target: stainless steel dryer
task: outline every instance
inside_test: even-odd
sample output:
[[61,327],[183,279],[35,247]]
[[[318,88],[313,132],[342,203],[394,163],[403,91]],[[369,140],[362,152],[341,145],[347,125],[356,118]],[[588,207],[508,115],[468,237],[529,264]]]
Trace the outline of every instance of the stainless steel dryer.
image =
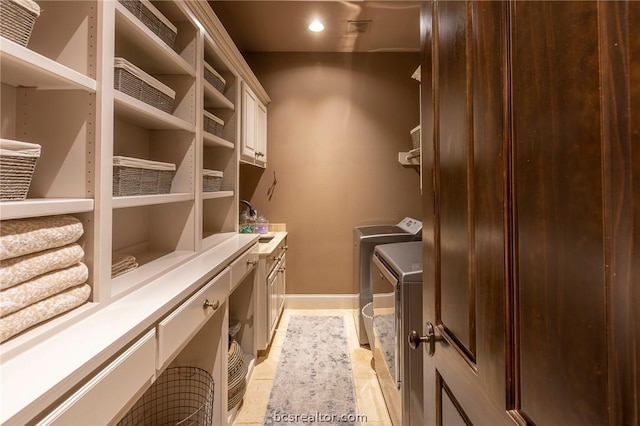
[[406,242],[382,245],[375,247],[372,263],[373,295],[373,326],[375,338],[374,350],[375,370],[392,422],[394,426],[422,426],[424,417],[423,412],[423,380],[422,351],[410,350],[407,337],[410,330],[420,330],[422,322],[422,242]]
[[421,240],[422,223],[418,220],[407,217],[397,224],[368,225],[355,227],[353,240],[354,250],[354,280],[359,289],[359,306],[357,326],[357,334],[361,345],[370,344],[365,327],[365,317],[362,310],[372,301],[372,292],[370,271],[373,252],[375,245]]

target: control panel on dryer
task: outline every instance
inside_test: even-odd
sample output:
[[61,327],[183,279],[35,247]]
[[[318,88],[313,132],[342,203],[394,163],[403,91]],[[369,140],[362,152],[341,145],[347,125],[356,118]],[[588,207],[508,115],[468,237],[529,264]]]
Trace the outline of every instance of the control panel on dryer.
[[396,225],[408,233],[415,235],[417,235],[421,232],[422,228],[422,222],[418,220],[408,217],[406,217]]

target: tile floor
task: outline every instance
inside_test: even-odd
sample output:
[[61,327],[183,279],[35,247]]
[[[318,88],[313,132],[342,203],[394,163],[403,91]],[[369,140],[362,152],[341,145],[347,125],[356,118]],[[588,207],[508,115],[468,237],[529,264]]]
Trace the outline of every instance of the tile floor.
[[361,425],[391,426],[391,422],[386,407],[375,373],[371,366],[371,353],[369,349],[361,347],[358,342],[354,317],[356,311],[347,309],[339,310],[300,310],[286,309],[281,318],[269,351],[265,357],[259,357],[242,403],[234,424],[239,426],[262,425],[281,350],[289,321],[290,315],[339,315],[344,316],[347,330],[358,409],[358,414],[366,416],[367,421]]

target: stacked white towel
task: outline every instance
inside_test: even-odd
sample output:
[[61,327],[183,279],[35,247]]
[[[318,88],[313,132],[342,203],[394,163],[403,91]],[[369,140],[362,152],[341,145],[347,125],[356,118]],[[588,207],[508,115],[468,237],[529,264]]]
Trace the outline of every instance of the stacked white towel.
[[87,266],[83,263],[84,251],[77,242],[83,234],[83,225],[77,218],[67,215],[2,221],[0,225],[0,343],[27,329],[79,306],[88,300],[92,288],[87,283],[89,273]]

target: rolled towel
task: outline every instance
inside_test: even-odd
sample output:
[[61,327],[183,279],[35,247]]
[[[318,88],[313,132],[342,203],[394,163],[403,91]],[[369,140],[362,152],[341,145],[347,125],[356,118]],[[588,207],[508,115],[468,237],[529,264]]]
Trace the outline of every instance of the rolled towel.
[[3,221],[0,225],[0,260],[12,258],[34,253],[53,248],[61,247],[76,242],[83,234],[83,226],[79,219],[68,215],[60,215],[23,219],[15,219]]
[[91,288],[87,283],[79,286],[71,288],[48,298],[35,303],[9,315],[0,319],[0,342],[3,342],[13,336],[35,325],[78,307],[87,301],[91,292]]
[[51,249],[14,258],[4,260],[0,261],[0,289],[3,290],[13,286],[27,281],[40,275],[53,271],[69,267],[81,261],[84,256],[84,252],[81,246],[74,243],[63,247]]
[[88,269],[86,265],[82,263],[77,264],[67,268],[47,273],[21,284],[19,284],[8,289],[0,291],[0,318],[9,314],[67,289],[87,282],[88,276]]

